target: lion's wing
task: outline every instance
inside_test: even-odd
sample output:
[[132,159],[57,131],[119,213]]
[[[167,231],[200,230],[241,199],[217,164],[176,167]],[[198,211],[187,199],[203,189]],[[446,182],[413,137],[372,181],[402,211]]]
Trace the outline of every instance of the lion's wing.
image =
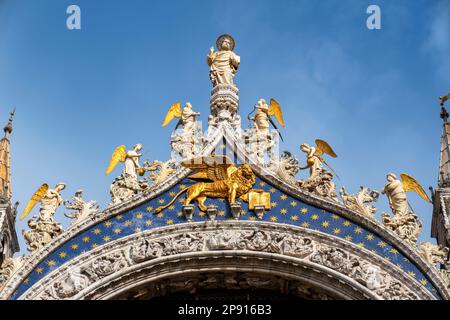
[[208,157],[199,157],[186,160],[180,163],[185,167],[198,172],[188,177],[194,180],[203,180],[218,181],[227,179],[236,169],[231,159],[226,156],[212,156]]

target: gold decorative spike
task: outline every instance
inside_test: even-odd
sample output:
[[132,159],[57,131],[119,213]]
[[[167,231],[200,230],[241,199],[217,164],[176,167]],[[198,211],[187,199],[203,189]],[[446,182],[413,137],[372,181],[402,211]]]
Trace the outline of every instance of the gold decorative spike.
[[45,183],[41,185],[41,186],[33,195],[27,204],[27,205],[20,218],[21,222],[30,213],[36,204],[42,200],[49,188],[48,184]]
[[282,110],[279,104],[276,100],[272,98],[270,101],[270,106],[268,112],[269,116],[275,116],[275,117],[282,127],[285,127]]
[[125,161],[127,156],[126,148],[124,145],[120,145],[122,146],[117,147],[112,156],[109,164],[105,174],[108,175],[110,174],[117,165],[119,162],[123,162]]
[[422,198],[426,201],[431,203],[432,201],[431,200],[420,184],[416,179],[409,175],[405,173],[401,173],[400,175],[402,180],[403,187],[406,192],[410,191],[414,191],[415,192]]
[[172,121],[175,117],[177,118],[181,118],[182,114],[181,104],[180,102],[176,102],[170,107],[165,117],[162,127],[164,127]]

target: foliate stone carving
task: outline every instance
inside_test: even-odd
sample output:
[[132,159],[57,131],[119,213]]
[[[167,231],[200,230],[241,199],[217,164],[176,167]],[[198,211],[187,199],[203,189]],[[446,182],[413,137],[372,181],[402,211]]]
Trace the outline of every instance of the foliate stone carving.
[[76,267],[69,270],[66,276],[61,280],[54,283],[50,288],[46,289],[41,297],[42,300],[49,300],[70,299],[81,291],[88,286],[91,282],[86,274],[82,274],[81,269]]
[[386,272],[357,256],[352,255],[341,249],[320,245],[315,253],[311,256],[310,261],[320,264],[344,274],[350,276],[370,289],[375,291],[377,295],[383,299],[394,300],[402,300],[417,299],[417,296],[403,284],[399,281],[393,278]]
[[343,186],[340,189],[340,194],[344,205],[349,209],[354,210],[371,219],[375,219],[375,214],[377,209],[372,203],[377,201],[379,197],[379,192],[372,190],[372,192],[369,188],[361,186],[359,191],[354,195],[348,194]]
[[272,158],[269,168],[282,180],[286,182],[291,185],[295,186],[297,185],[297,181],[295,177],[299,171],[299,164],[298,160],[291,152],[287,151],[283,151],[279,158]]
[[427,242],[422,242],[419,246],[419,251],[423,258],[430,264],[434,266],[438,263],[442,265],[445,265],[448,255],[449,249],[446,247],[444,247]]
[[325,169],[321,168],[315,174],[310,176],[307,180],[298,180],[298,186],[302,189],[314,194],[337,202],[338,200],[336,190],[336,186],[333,180],[333,174]]
[[93,261],[87,268],[83,269],[84,274],[88,274],[91,280],[95,281],[119,271],[124,268],[128,266],[128,264],[123,252],[115,252],[99,258]]
[[22,230],[23,235],[27,244],[28,251],[33,252],[41,248],[50,242],[55,238],[60,235],[63,231],[62,225],[53,220],[45,221],[36,216],[34,216],[28,221],[28,225],[30,229],[26,231]]
[[418,299],[417,295],[407,288],[405,286],[403,283],[395,279],[389,274],[385,274],[382,283],[379,288],[374,291],[381,298],[385,300],[416,300]]
[[99,207],[98,203],[94,200],[87,202],[83,199],[83,190],[78,190],[72,198],[72,201],[65,201],[64,204],[66,208],[73,211],[72,214],[65,214],[65,216],[69,218],[74,220],[70,225],[74,225],[86,219],[86,218],[95,216],[99,211]]
[[164,251],[164,244],[157,242],[150,242],[147,240],[143,240],[136,245],[129,247],[129,256],[133,262],[138,263],[147,260],[158,258],[162,256]]
[[[86,262],[77,269],[69,269],[69,273],[46,285],[46,291],[39,294],[42,299],[70,299],[89,286],[105,277],[139,263],[168,256],[186,253],[220,250],[246,250],[285,255],[308,261],[336,271],[355,280],[383,299],[418,299],[417,294],[387,271],[360,256],[345,249],[318,242],[311,237],[279,231],[272,231],[256,228],[242,230],[236,229],[220,229],[208,231],[198,231],[186,232],[154,239],[142,239],[130,244],[127,248],[120,251],[115,251]],[[270,283],[250,276],[245,280],[231,276],[223,280],[227,288],[251,286],[264,287],[276,286],[275,282]],[[192,290],[199,287],[213,287],[218,286],[214,278],[199,279],[192,282],[185,282],[184,286],[190,286]],[[34,297],[30,291],[28,298]],[[172,289],[178,286],[179,282]]]
[[422,224],[416,214],[412,212],[404,213],[397,212],[391,216],[386,213],[382,213],[382,221],[384,225],[393,231],[403,240],[411,246],[416,247],[417,239],[421,232],[422,228]]
[[205,244],[207,249],[212,250],[230,250],[239,248],[239,239],[240,233],[233,230],[227,231],[229,230],[219,230],[213,234],[209,234],[206,240]]
[[175,173],[178,167],[176,161],[172,159],[163,162],[156,160],[152,162],[148,161],[144,162],[142,167],[146,172],[150,172],[148,179],[149,183],[151,189],[157,186],[161,183],[165,181],[174,173]]
[[450,291],[450,272],[446,269],[444,268],[439,270],[439,273],[442,279],[447,287],[447,290]]
[[292,235],[288,235],[283,239],[282,248],[282,252],[287,255],[296,257],[300,258],[304,258],[308,256],[314,252],[315,248],[314,242],[310,238],[294,236]]
[[137,194],[149,188],[148,182],[139,180],[134,176],[126,173],[122,173],[121,175],[116,178],[113,182],[110,187],[111,201],[111,205],[115,205],[123,202],[130,199]]
[[131,246],[129,249],[129,258],[134,262],[140,262],[157,258],[169,255],[190,252],[201,251],[204,245],[203,236],[202,234],[187,234],[178,235],[174,237],[167,237],[154,241],[143,240],[136,245]]
[[74,267],[69,269],[62,278],[54,282],[41,294],[40,298],[43,300],[49,300],[70,299],[95,282],[101,279],[125,268],[129,265],[123,252],[119,251],[98,258],[86,265],[81,267]]
[[8,280],[14,273],[17,270],[22,266],[26,259],[25,256],[20,256],[16,258],[9,258],[11,257],[5,258],[0,267],[0,290],[2,289],[5,284]]
[[254,128],[250,128],[243,131],[242,137],[243,137],[247,152],[255,157],[256,161],[260,164],[264,164],[269,163],[277,156],[279,143],[279,133],[275,130],[260,131]]

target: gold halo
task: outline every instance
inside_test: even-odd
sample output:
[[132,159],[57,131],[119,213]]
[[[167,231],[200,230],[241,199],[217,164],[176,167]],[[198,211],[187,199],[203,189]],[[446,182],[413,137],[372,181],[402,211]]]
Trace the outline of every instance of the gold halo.
[[216,41],[216,46],[217,50],[221,51],[221,45],[224,38],[225,38],[229,39],[231,43],[231,47],[230,50],[233,51],[235,46],[235,41],[233,37],[231,35],[227,34],[223,34],[218,37]]

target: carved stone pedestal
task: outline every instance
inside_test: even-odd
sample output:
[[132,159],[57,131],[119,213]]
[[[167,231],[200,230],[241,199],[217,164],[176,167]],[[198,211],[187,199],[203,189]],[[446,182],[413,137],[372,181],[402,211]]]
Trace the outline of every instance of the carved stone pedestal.
[[185,217],[188,222],[192,222],[193,220],[194,205],[185,205],[182,207],[182,211]]
[[208,122],[209,126],[217,127],[220,122],[228,122],[234,129],[241,128],[241,119],[237,112],[239,108],[239,103],[238,90],[235,86],[231,85],[224,84],[220,84],[215,86],[211,92],[210,105],[211,113],[210,118]]
[[239,220],[242,211],[242,207],[240,203],[233,203],[235,204],[231,204],[230,206],[232,214],[234,220]]
[[263,205],[257,205],[254,207],[254,211],[257,217],[257,218],[262,219],[265,211],[265,206]]
[[217,215],[217,206],[213,205],[210,205],[209,207],[208,205],[207,212],[209,220],[214,221],[216,219]]

